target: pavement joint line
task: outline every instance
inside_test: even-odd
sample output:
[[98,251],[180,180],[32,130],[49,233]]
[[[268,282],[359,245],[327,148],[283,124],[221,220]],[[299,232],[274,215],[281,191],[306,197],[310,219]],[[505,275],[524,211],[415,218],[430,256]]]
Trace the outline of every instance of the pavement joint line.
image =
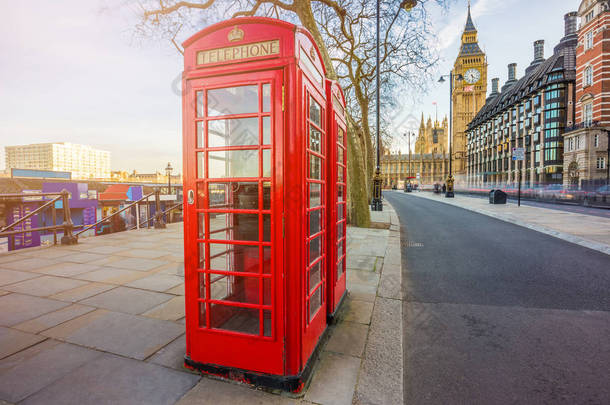
[[560,239],[570,243],[576,244],[586,248],[610,255],[610,246],[605,244],[587,239],[574,235],[550,229],[542,225],[538,225],[525,222],[514,217],[509,217],[505,214],[498,214],[482,209],[459,205],[453,202],[440,199],[439,200],[424,196],[414,195],[417,197],[424,198],[442,203],[447,204],[494,218],[502,221],[507,222]]

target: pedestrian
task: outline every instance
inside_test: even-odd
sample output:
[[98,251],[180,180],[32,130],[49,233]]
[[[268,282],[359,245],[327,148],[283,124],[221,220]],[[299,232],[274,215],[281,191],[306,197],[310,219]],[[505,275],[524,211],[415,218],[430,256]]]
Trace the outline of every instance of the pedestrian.
[[443,183],[442,190],[443,193],[446,193],[446,185],[447,184]]

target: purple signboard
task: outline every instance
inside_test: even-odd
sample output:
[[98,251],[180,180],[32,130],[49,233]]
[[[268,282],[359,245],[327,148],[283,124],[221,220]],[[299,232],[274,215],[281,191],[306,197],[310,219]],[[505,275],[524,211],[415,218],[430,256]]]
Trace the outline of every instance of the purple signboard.
[[[39,246],[41,241],[39,232],[24,232],[26,233],[14,235],[8,238],[9,240],[9,251],[22,249],[25,248]],[[21,203],[23,204],[13,206],[7,213],[8,223],[13,223],[24,217],[36,209],[39,205],[36,203]],[[38,227],[38,214],[36,214],[12,228],[14,230],[25,230]]]

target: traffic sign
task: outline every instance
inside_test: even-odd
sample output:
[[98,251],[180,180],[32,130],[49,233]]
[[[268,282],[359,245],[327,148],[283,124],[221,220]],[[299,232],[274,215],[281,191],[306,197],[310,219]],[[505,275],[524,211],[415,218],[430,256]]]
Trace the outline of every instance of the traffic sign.
[[512,159],[513,161],[520,160],[522,160],[521,161],[525,159],[525,149],[522,147],[516,147],[512,148]]

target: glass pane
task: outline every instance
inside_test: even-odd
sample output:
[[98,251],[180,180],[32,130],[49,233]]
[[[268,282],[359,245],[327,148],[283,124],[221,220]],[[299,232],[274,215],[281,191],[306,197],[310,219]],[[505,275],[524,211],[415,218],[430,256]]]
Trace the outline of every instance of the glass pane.
[[343,241],[342,241],[337,244],[337,258],[341,257],[343,254]]
[[234,276],[214,274],[210,274],[210,294],[212,300],[219,300],[244,303],[259,304],[259,279],[255,277]]
[[344,151],[343,148],[339,146],[337,146],[337,162],[342,163],[343,163],[344,156],[343,158]]
[[311,292],[317,285],[321,280],[321,261],[317,263],[309,270],[309,292]]
[[262,153],[263,157],[263,177],[271,177],[271,150],[269,149],[264,149]]
[[263,278],[263,305],[271,305],[271,289],[272,291],[271,284],[271,278]]
[[312,122],[313,122],[320,127],[322,127],[321,122],[322,122],[321,115],[321,107],[314,98],[310,96],[310,118]]
[[210,178],[225,178],[248,177],[258,177],[258,150],[235,150],[233,151],[219,151],[209,152],[208,161]]
[[337,182],[344,182],[344,169],[342,166],[338,166],[337,169]]
[[322,223],[322,212],[323,212],[320,208],[319,210],[311,211],[309,214],[309,236],[311,236],[321,231],[322,229],[321,225]]
[[269,182],[263,182],[263,209],[266,210],[270,210],[271,200],[271,183]]
[[263,117],[263,144],[268,146],[271,142],[271,121],[270,117],[266,116],[267,117]]
[[240,272],[259,273],[259,248],[255,246],[233,245],[214,243],[210,243],[210,269],[214,270]]
[[206,303],[202,302],[199,302],[199,327],[203,327],[203,328],[207,327],[206,316]]
[[311,263],[321,255],[321,244],[322,234],[309,242],[309,263]]
[[210,239],[225,240],[258,241],[258,214],[246,214],[228,213],[218,214],[210,213],[210,223],[209,227],[210,231]]
[[340,209],[338,206],[337,213],[337,219],[338,221],[343,219],[344,215],[344,204],[341,204]]
[[219,329],[256,335],[259,335],[260,331],[259,326],[259,310],[247,308],[233,307],[217,304],[211,304],[210,309],[210,314],[211,328]]
[[204,239],[205,237],[205,214],[201,213],[199,213],[198,216],[198,238],[200,239]]
[[205,244],[203,243],[199,243],[198,256],[198,267],[202,269],[205,268]]
[[270,242],[271,226],[271,216],[268,214],[263,214],[263,241],[266,242]]
[[205,168],[204,166],[205,152],[197,152],[197,177],[201,179],[205,177]]
[[208,188],[210,203],[210,208],[227,209],[258,209],[258,183],[254,182],[224,182],[222,183],[209,183]]
[[197,137],[197,148],[203,148],[205,147],[204,142],[204,121],[199,121],[196,123]]
[[323,285],[320,285],[320,286],[311,297],[310,299],[309,306],[310,311],[309,312],[310,322],[322,304],[322,297]]
[[271,98],[271,88],[270,84],[263,84],[262,87],[262,111],[265,112],[270,112]]
[[231,119],[221,120],[214,120],[208,121],[208,147],[215,147],[253,145],[258,145],[259,141],[258,118],[252,118]]
[[343,145],[344,143],[344,133],[343,129],[339,127],[338,130],[337,142]]
[[271,274],[271,247],[263,247],[263,273],[266,274]]
[[321,143],[322,139],[322,135],[320,131],[318,131],[315,127],[311,126],[310,127],[310,133],[309,148],[314,151],[321,153],[322,151]]
[[197,195],[197,208],[206,208],[205,203],[205,183],[199,181],[196,185]]
[[312,179],[316,179],[321,180],[322,171],[321,164],[321,160],[322,159],[317,156],[313,155],[310,154],[309,159],[310,157],[310,176],[308,176]]
[[206,276],[205,273],[198,272],[199,286],[199,298],[204,299],[206,298],[206,290],[205,285],[206,287],[205,276]]
[[209,116],[216,116],[233,114],[258,113],[258,85],[250,85],[248,86],[242,86],[211,90],[207,91],[208,113]]
[[320,183],[310,183],[309,186],[309,207],[312,208],[322,205],[321,204],[322,188]]
[[196,94],[196,105],[197,105],[196,109],[197,113],[197,117],[203,117],[204,115],[204,110],[203,95],[203,91],[197,91]]
[[[343,228],[344,222],[337,224],[337,240],[338,240],[343,238]],[[342,205],[341,207],[338,209],[342,209]]]
[[337,201],[339,202],[343,201],[344,190],[344,186],[340,185],[338,185],[337,188]]
[[271,337],[272,335],[272,326],[271,311],[269,310],[263,310],[264,333],[265,338],[266,337]]

